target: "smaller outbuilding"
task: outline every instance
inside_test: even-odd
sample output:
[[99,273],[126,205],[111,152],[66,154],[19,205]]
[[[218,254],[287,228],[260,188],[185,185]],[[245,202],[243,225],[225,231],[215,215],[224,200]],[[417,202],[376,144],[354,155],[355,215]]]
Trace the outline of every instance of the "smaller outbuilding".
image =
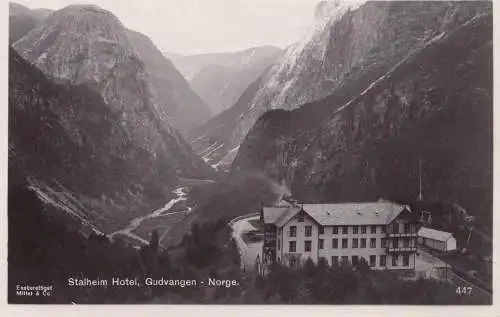
[[425,227],[421,227],[417,235],[418,243],[421,245],[438,251],[445,252],[452,251],[457,249],[457,244],[456,240],[451,233]]

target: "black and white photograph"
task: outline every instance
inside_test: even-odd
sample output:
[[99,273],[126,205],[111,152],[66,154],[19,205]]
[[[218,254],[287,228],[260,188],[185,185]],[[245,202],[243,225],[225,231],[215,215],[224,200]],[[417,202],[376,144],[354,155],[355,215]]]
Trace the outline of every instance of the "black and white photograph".
[[10,307],[22,304],[98,305],[107,304],[201,305],[354,305],[489,306],[493,305],[493,108],[493,1],[221,0],[17,0],[8,2],[8,140],[6,243],[7,301]]

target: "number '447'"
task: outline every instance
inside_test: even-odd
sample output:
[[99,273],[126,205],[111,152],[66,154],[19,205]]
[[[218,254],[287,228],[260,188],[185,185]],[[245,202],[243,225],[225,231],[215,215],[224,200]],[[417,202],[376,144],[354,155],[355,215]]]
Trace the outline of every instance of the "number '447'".
[[472,292],[472,287],[460,286],[459,285],[456,289],[456,293],[459,295],[470,295]]

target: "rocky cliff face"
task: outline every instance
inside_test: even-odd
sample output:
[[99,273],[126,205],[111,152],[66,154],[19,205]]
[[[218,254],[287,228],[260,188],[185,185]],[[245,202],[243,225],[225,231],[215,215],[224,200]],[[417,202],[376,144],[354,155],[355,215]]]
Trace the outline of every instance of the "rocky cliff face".
[[265,112],[272,109],[292,109],[333,94],[338,98],[348,100],[358,94],[371,83],[387,72],[409,55],[437,39],[447,35],[486,7],[484,3],[472,2],[371,2],[346,5],[338,1],[333,3],[320,3],[316,13],[316,22],[304,40],[289,48],[283,59],[272,67],[242,94],[235,106],[193,132],[190,139],[194,148],[210,162],[228,165],[232,162],[240,144],[257,119]]
[[[127,135],[122,141],[129,141],[141,148],[154,157],[165,154],[167,159],[171,153],[177,153],[177,146],[185,153],[190,153],[189,147],[182,139],[177,131],[170,126],[166,107],[160,100],[142,61],[130,44],[125,30],[117,18],[109,12],[93,6],[78,6],[74,5],[54,13],[39,27],[17,42],[13,46],[22,56],[51,77],[69,81],[75,84],[87,84],[98,91],[112,110],[119,114],[117,124],[127,128]],[[188,160],[189,166],[196,166],[203,169],[204,165],[192,154]],[[179,173],[183,169],[180,162]]]
[[[121,45],[131,46],[137,56],[144,64],[144,68],[155,91],[158,96],[158,100],[166,110],[169,120],[178,131],[186,133],[191,129],[198,126],[208,120],[211,116],[210,110],[201,98],[192,90],[190,86],[179,72],[168,59],[166,59],[149,38],[143,34],[130,30],[125,30],[129,45],[122,41]],[[47,17],[54,12],[52,10],[44,9],[39,9],[31,10],[18,4],[10,3],[10,23],[11,43],[14,43],[40,24]],[[74,31],[79,32],[84,30],[76,28]],[[22,47],[23,44],[19,44],[15,47]],[[98,54],[98,50],[91,53]],[[39,31],[37,34],[42,35]]]
[[[93,6],[71,6],[50,15],[41,25],[13,45],[22,56],[43,72],[45,77],[14,54],[9,101],[12,109],[29,109],[27,122],[41,126],[39,133],[32,135],[31,130],[22,132],[14,144],[22,150],[15,151],[17,156],[26,157],[36,161],[27,165],[34,169],[51,171],[56,176],[60,167],[65,177],[53,178],[66,187],[71,187],[70,193],[80,192],[81,187],[89,186],[90,193],[85,192],[100,208],[119,212],[130,211],[128,204],[136,206],[146,200],[142,195],[147,192],[156,199],[164,199],[162,188],[166,190],[176,185],[178,176],[205,177],[211,173],[211,169],[195,154],[176,129],[170,127],[166,108],[160,100],[142,61],[130,44],[125,30],[117,18],[108,12]],[[86,90],[75,97],[73,92],[58,93],[59,87],[49,83],[47,76],[65,86],[78,86]],[[59,125],[62,130],[58,138],[44,124],[45,115],[52,118],[47,126]],[[23,135],[38,136],[46,144],[42,146]],[[49,146],[50,135],[61,141]],[[24,119],[14,117],[19,127],[23,125]],[[80,152],[90,153],[79,159]],[[98,186],[100,178],[106,185]],[[50,156],[58,158],[52,164]],[[95,163],[95,168],[86,167]],[[21,112],[14,110],[13,116]],[[17,132],[10,132],[15,138]],[[46,162],[38,164],[37,159]],[[109,205],[117,205],[113,209]],[[29,124],[26,129],[32,128]]]
[[186,133],[193,128],[198,126],[208,120],[211,116],[211,111],[201,98],[192,90],[189,84],[171,62],[163,55],[149,38],[143,34],[131,30],[127,30],[127,35],[132,46],[141,60],[144,61],[145,70],[158,94],[159,99],[166,107],[168,116],[174,127],[183,133]]
[[[377,14],[388,14],[386,19],[409,19],[420,23],[413,25],[422,39],[429,37],[405,57],[386,71],[367,78],[357,75],[354,80],[343,80],[333,95],[291,111],[273,110],[262,116],[248,134],[232,167],[232,171],[263,172],[278,181],[285,181],[297,197],[310,201],[351,201],[374,200],[380,197],[403,200],[414,200],[418,195],[419,161],[422,162],[423,195],[425,199],[457,202],[472,214],[478,216],[486,224],[490,223],[492,212],[492,117],[493,109],[492,68],[492,17],[490,4],[455,3],[449,4],[436,3],[432,5],[443,10],[445,18],[427,17],[436,27],[433,32],[429,32],[428,23],[421,14],[428,7],[414,3],[411,10],[399,11],[398,5],[381,6]],[[410,31],[400,23],[392,23],[391,29],[397,37]],[[398,53],[398,40],[384,43],[394,48],[393,54]],[[372,51],[373,56],[381,56],[376,46]],[[385,59],[374,59],[375,64],[381,64]],[[446,23],[456,26],[452,29],[445,27]],[[351,71],[343,77],[354,75]]]

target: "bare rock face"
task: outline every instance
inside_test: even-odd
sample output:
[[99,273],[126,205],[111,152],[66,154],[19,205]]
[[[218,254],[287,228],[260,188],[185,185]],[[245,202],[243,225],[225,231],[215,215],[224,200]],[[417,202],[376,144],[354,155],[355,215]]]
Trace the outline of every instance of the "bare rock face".
[[[357,3],[336,1],[337,2],[320,3],[316,12],[316,20],[308,35],[300,42],[290,47],[281,60],[268,70],[252,85],[243,94],[232,108],[222,113],[191,133],[190,138],[193,148],[212,164],[230,165],[241,143],[257,119],[268,110],[277,109],[293,109],[333,94],[348,100],[361,92],[362,87],[370,84],[404,59],[436,39],[448,34],[484,9],[484,3],[468,2],[376,2]],[[346,85],[352,89],[345,90]]]
[[[126,127],[127,135],[122,141],[130,141],[153,156],[163,153],[168,158],[175,148],[180,147],[189,154],[189,147],[185,144],[177,131],[169,125],[167,109],[160,99],[145,69],[144,63],[138,56],[130,43],[125,30],[119,20],[109,12],[94,6],[80,6],[74,5],[56,12],[47,18],[42,25],[14,44],[14,48],[26,59],[46,74],[56,79],[67,80],[74,84],[86,84],[97,90],[112,110],[119,114],[118,125]],[[196,158],[191,158],[190,163],[196,163]],[[116,145],[120,151],[120,139]]]
[[[127,29],[125,31],[126,39],[122,36],[111,40],[122,46],[126,46],[133,49],[137,58],[144,62],[144,69],[155,92],[158,97],[158,101],[166,111],[169,121],[173,123],[175,128],[182,133],[186,133],[193,128],[198,126],[210,118],[211,112],[200,97],[190,88],[189,84],[169,60],[163,55],[149,38],[143,34]],[[10,3],[10,20],[11,42],[14,43],[40,24],[46,18],[54,12],[47,9],[32,10],[14,3]],[[86,54],[103,54],[104,45],[98,38],[110,40],[104,34],[106,29],[113,33],[118,30],[122,33],[122,25],[112,25],[120,22],[113,16],[113,21],[101,22],[104,32],[92,31],[99,37],[95,39],[101,48],[94,47],[90,52],[88,47],[84,48],[87,53],[83,52],[78,48],[72,60],[59,60],[58,63],[79,63],[79,59],[89,65],[90,60],[85,60],[82,56]],[[58,77],[75,80],[79,82],[86,81],[86,78],[92,78],[90,74],[82,74],[85,78],[76,78],[77,74],[72,71],[66,72],[60,68],[56,74],[51,74]],[[91,64],[95,66],[100,62],[106,63],[110,56],[118,51],[111,48],[108,41],[106,56],[95,57]],[[36,57],[41,59],[38,66],[43,64],[50,68],[55,66],[46,65],[48,52],[43,52]],[[25,47],[33,39],[44,34],[39,31],[28,39],[21,41]],[[111,14],[95,6],[94,13],[100,12],[102,16],[98,20],[107,15],[112,16]],[[73,32],[84,32],[84,27],[73,26]],[[72,41],[80,41],[75,37],[65,39],[70,47]],[[64,23],[60,18],[54,23]],[[86,18],[96,22],[95,18],[88,18],[88,13]],[[87,65],[77,70],[81,72]],[[59,50],[60,55],[67,53]],[[86,28],[94,28],[90,24]],[[89,42],[87,46],[95,45]],[[95,25],[99,29],[99,22]],[[101,72],[106,69],[95,70]],[[65,11],[67,16],[69,11]],[[89,21],[80,23],[90,23]],[[45,32],[50,32],[46,28]],[[74,65],[70,67],[75,69]]]
[[[491,4],[452,4],[444,11],[446,19],[436,18],[436,23],[446,20],[455,22],[456,27],[432,37],[420,48],[414,50],[384,73],[368,78],[350,73],[333,95],[293,110],[272,110],[261,116],[246,137],[232,166],[231,173],[243,172],[264,173],[278,182],[287,184],[295,196],[308,201],[358,201],[375,200],[381,197],[404,201],[414,201],[419,191],[419,161],[423,165],[422,178],[424,199],[457,203],[486,224],[491,222],[492,209],[493,99],[493,78],[492,21]],[[413,20],[412,11],[398,17]],[[407,31],[402,25],[393,32],[403,33]],[[418,33],[433,35],[424,28],[420,28]],[[425,26],[427,22],[420,17],[421,25]],[[390,47],[402,44],[391,41]]]
[[170,60],[166,58],[148,37],[143,34],[130,30],[126,30],[127,36],[132,46],[141,60],[144,62],[145,70],[149,77],[152,84],[156,90],[160,100],[166,107],[169,120],[175,128],[184,134],[208,120],[212,115],[211,111],[205,103],[191,88],[189,84],[179,71],[175,67]]
[[[102,109],[91,112],[88,103],[71,99],[72,93],[67,93],[68,97],[51,103],[51,114],[78,149],[85,148],[93,153],[88,160],[97,161],[101,174],[94,174],[95,170],[80,174],[73,185],[73,192],[79,192],[78,187],[94,178],[110,178],[110,184],[120,174],[125,186],[103,191],[102,195],[120,200],[122,206],[133,200],[142,200],[135,195],[143,195],[145,191],[155,192],[155,196],[162,196],[162,192],[177,185],[178,176],[207,177],[212,170],[196,155],[177,130],[169,124],[167,108],[162,102],[142,61],[130,43],[125,29],[117,18],[110,13],[95,6],[80,6],[74,5],[53,13],[40,25],[14,44],[14,49],[25,59],[42,71],[44,76],[37,75],[41,82],[29,82],[34,87],[50,87],[40,90],[36,103],[46,104],[45,98],[51,98],[59,92],[53,81],[64,87],[69,86],[83,87],[89,94],[95,92],[103,99],[97,103]],[[25,95],[30,95],[28,86],[23,88],[30,72],[35,72],[35,68],[30,69],[17,57],[17,65],[29,73],[20,72],[11,91],[11,107],[28,107]],[[47,155],[64,156],[65,146],[69,141],[61,141],[60,147],[49,147]],[[101,135],[95,135],[97,128],[91,122],[100,122],[108,128],[101,128]],[[104,202],[97,193],[93,192],[90,196],[100,202]],[[59,181],[65,185],[71,177],[66,176]],[[82,164],[88,164],[87,159],[82,158]],[[31,142],[21,138],[18,142]],[[33,169],[41,168],[34,163]],[[81,97],[85,101],[86,92]],[[43,117],[43,107],[39,116]],[[56,163],[52,169],[60,167]]]

